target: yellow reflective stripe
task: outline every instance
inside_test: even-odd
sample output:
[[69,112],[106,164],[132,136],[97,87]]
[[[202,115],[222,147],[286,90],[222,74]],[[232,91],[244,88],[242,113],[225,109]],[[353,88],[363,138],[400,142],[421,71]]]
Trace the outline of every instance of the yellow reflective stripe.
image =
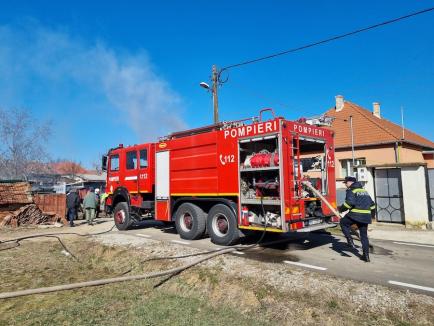
[[372,205],[370,208],[371,210],[376,208],[376,205]]
[[351,208],[351,206],[345,202],[342,204],[347,208]]
[[356,189],[352,189],[352,192],[354,193],[363,192],[367,192],[365,191],[367,190],[358,188]]
[[241,226],[241,225],[237,227],[241,229],[255,230],[260,231],[275,232],[279,232],[283,233],[284,231],[280,229],[272,228],[268,227],[265,229],[262,227],[245,226]]
[[372,210],[357,209],[352,209],[351,212],[360,213],[369,213],[370,215],[371,211]]

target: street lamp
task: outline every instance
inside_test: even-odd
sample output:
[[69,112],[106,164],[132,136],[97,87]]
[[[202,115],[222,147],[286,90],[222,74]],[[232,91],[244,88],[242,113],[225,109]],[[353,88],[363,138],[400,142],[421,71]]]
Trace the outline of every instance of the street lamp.
[[210,88],[210,86],[205,82],[201,82],[199,85],[203,88],[209,90]]

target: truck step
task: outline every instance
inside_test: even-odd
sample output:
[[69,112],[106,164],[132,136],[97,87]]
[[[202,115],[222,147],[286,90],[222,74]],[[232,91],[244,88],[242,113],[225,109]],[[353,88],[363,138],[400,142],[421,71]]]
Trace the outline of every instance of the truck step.
[[295,232],[310,232],[323,229],[335,227],[338,225],[334,223],[322,223],[320,224],[314,225],[303,228],[304,229],[295,230]]

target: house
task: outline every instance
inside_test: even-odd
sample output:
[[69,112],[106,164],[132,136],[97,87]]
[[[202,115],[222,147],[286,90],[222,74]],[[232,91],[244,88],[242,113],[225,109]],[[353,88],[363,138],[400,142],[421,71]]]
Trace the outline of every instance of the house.
[[382,117],[379,103],[375,102],[371,111],[349,101],[338,95],[334,107],[328,110],[325,115],[332,118],[331,128],[335,133],[335,160],[338,194],[338,203],[343,201],[344,191],[342,180],[345,176],[358,176],[377,203],[377,222],[401,223],[411,227],[431,227],[434,214],[434,142],[429,140]]
[[88,171],[88,173],[79,173],[74,175],[71,179],[66,185],[67,192],[71,188],[75,188],[80,189],[85,188],[89,188],[91,187],[95,189],[98,188],[103,192],[105,191],[106,179],[106,173],[102,173],[100,174],[96,171]]

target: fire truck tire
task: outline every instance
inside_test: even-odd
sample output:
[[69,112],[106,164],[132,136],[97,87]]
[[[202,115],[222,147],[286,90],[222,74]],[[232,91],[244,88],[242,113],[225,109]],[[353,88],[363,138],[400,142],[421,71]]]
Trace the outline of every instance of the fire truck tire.
[[240,235],[239,231],[236,217],[232,209],[226,205],[222,204],[217,204],[212,207],[208,214],[207,221],[207,230],[210,236],[212,242],[219,245],[223,245],[227,246],[232,245],[238,242]]
[[206,213],[198,206],[191,203],[183,203],[177,208],[175,215],[175,223],[177,231],[181,238],[189,240],[195,240],[203,236],[205,232],[206,224]]
[[114,221],[116,226],[118,230],[122,230],[120,231],[126,230],[131,226],[133,222],[130,216],[128,203],[124,202],[119,202],[115,207],[113,214],[114,214]]

